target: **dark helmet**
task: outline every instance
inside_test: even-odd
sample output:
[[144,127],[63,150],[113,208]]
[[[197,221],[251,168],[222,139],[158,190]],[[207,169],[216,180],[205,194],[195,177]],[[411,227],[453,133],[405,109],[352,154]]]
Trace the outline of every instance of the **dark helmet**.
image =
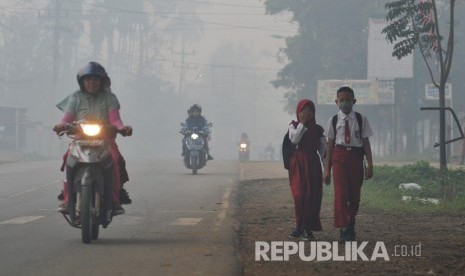
[[83,77],[91,75],[100,77],[102,80],[102,88],[109,86],[110,80],[103,66],[96,62],[90,61],[92,62],[90,62],[80,69],[77,75],[77,80],[79,85],[82,91],[84,89],[83,82]]
[[195,104],[191,106],[189,110],[191,114],[194,110],[198,110],[201,114],[202,110],[202,109],[200,105],[196,104]]

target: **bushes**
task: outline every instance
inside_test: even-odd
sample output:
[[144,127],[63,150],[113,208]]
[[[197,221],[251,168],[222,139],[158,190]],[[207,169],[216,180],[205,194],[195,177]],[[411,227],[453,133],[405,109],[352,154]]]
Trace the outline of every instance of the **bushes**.
[[[440,170],[431,166],[425,161],[419,161],[417,163],[400,167],[388,166],[376,166],[374,169],[374,177],[370,180],[364,182],[362,189],[361,207],[381,211],[426,211],[461,212],[465,211],[465,173],[464,169],[447,171],[444,177],[444,185],[441,185],[441,179]],[[401,200],[403,195],[408,196],[426,198],[438,198],[442,200],[441,205],[427,204],[417,201],[407,202]],[[416,183],[422,186],[422,190],[416,191],[399,189],[400,183]],[[444,194],[448,194],[450,197],[444,200]]]
[[[374,171],[374,175],[372,179],[364,182],[362,187],[360,207],[364,211],[374,211],[380,213],[384,212],[395,213],[415,212],[413,213],[437,212],[457,214],[461,214],[465,213],[465,172],[463,169],[447,171],[444,178],[446,183],[445,187],[447,187],[453,191],[453,198],[448,200],[443,199],[444,192],[443,187],[440,183],[440,169],[430,166],[428,162],[420,161],[412,165],[396,166],[375,166]],[[329,204],[333,204],[334,189],[333,184],[329,186],[324,185],[323,198],[323,202]],[[442,200],[438,206],[432,203],[426,203],[419,201],[403,201],[402,196],[410,196],[413,198],[437,198]],[[400,183],[416,183],[422,186],[421,191],[403,190],[398,189]]]
[[[385,166],[375,167],[374,172],[374,176],[372,179],[373,185],[385,186],[398,189],[400,183],[416,183],[422,186],[422,190],[415,193],[411,190],[412,195],[428,197],[443,198],[444,192],[444,188],[441,184],[441,179],[440,170],[429,165],[429,163],[425,161],[420,161],[411,165],[405,165],[401,167]],[[465,197],[465,171],[461,169],[459,170],[449,170],[444,177],[445,186],[453,190],[453,196],[452,200],[458,197]]]

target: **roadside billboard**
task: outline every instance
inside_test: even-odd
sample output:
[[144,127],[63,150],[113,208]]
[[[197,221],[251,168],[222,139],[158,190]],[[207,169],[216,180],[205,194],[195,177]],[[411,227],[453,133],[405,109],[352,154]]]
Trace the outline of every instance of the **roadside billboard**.
[[371,105],[394,104],[394,80],[318,80],[317,99],[318,104],[329,105],[333,105],[336,98],[336,91],[343,86],[349,86],[354,90],[358,105]]
[[[435,85],[431,83],[427,83],[426,85],[425,83],[425,99],[430,100],[439,100],[439,90]],[[446,99],[450,100],[452,96],[452,86],[450,83],[446,83],[445,90],[445,99]]]

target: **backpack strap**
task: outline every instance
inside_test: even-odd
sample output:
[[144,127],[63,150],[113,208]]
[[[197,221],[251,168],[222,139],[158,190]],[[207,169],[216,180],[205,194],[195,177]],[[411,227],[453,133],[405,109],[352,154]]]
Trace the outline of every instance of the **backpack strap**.
[[332,117],[332,122],[333,132],[335,137],[334,138],[334,143],[336,139],[336,127],[338,116],[337,114]]
[[[358,124],[360,132],[360,137],[361,137],[362,129],[362,117],[360,113],[359,112],[355,112],[356,117]],[[336,137],[336,126],[338,118],[338,116],[337,114],[332,117],[332,125],[334,134]],[[336,140],[335,138],[334,141]],[[363,138],[359,138],[361,139]]]
[[360,113],[356,112],[355,113],[356,117],[359,127],[360,132],[360,136],[361,138],[362,128],[362,117]]

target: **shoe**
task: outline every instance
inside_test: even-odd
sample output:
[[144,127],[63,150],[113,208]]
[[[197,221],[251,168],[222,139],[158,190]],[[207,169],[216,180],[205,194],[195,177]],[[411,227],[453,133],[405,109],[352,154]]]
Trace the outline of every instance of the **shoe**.
[[59,212],[63,214],[68,214],[68,210],[67,205],[66,203],[62,202],[59,206],[57,210],[57,212]]
[[207,158],[209,159],[207,160],[213,160],[214,159],[209,153]]
[[113,216],[120,215],[125,213],[125,211],[122,207],[121,205],[117,205],[113,207],[112,214]]
[[62,190],[59,195],[58,194],[57,198],[59,201],[63,201],[64,199],[64,195]]
[[303,235],[302,235],[301,239],[305,241],[315,241],[316,239],[312,232],[313,231],[308,230],[305,230]]
[[348,226],[350,227],[341,228],[340,230],[340,234],[339,243],[344,243],[347,241],[355,241],[356,234],[353,226]]
[[296,228],[294,228],[292,232],[289,235],[289,239],[299,239],[304,235],[304,231],[302,231]]
[[119,192],[119,200],[121,204],[131,204],[132,202],[132,201],[129,197],[128,192],[123,188],[121,188]]
[[355,235],[355,230],[353,226],[350,226],[346,228],[346,234],[345,232],[346,237],[346,241],[355,241],[356,233]]
[[345,243],[347,241],[346,232],[346,228],[341,228],[340,231],[339,243]]

